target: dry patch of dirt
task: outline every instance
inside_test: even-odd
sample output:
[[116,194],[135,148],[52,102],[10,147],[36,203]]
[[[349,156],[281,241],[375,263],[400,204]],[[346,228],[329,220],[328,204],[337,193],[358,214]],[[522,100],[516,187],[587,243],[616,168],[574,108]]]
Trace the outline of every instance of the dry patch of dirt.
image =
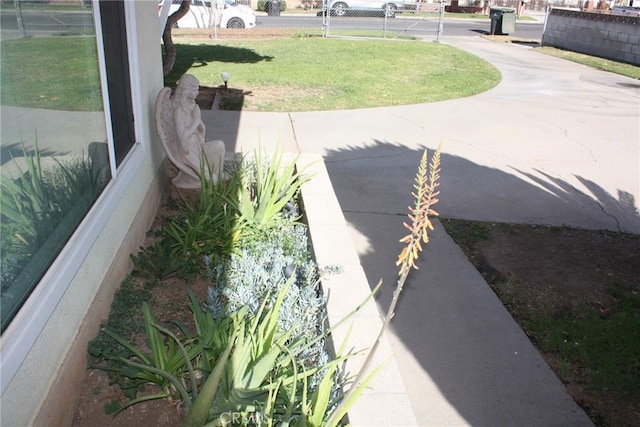
[[116,416],[105,414],[104,407],[114,399],[123,399],[122,393],[117,385],[112,385],[108,375],[104,371],[92,369],[88,372],[79,402],[74,416],[72,426],[79,426],[95,427],[110,426],[128,427],[147,426],[180,426],[183,415],[183,407],[177,402],[166,399],[144,402],[126,409]]
[[[95,427],[110,426],[131,427],[180,426],[184,415],[184,408],[181,402],[169,399],[154,400],[137,404],[126,409],[115,416],[105,414],[105,406],[118,399],[124,405],[128,400],[106,372],[98,369],[88,369],[73,418],[72,425],[76,427]],[[193,292],[199,301],[206,301],[210,282],[205,278],[199,277],[188,281],[175,277],[169,277],[151,286],[148,279],[133,276],[133,288],[148,290],[151,296],[148,302],[154,316],[160,324],[170,325],[176,321],[193,329],[193,320],[189,305],[187,291]],[[172,185],[170,186],[163,200],[144,245],[151,245],[156,239],[154,231],[161,228],[166,218],[175,214],[175,201],[181,197]],[[149,353],[148,349],[144,350],[146,343],[145,335],[141,332],[131,340],[145,352]],[[152,386],[148,386],[139,396],[159,392]],[[142,322],[141,302],[139,309],[130,315],[138,318]],[[188,198],[195,194],[184,194]]]
[[199,91],[195,101],[200,108],[200,109],[209,110],[213,108],[216,95],[218,88],[215,87],[199,86]]
[[640,238],[634,235],[596,231],[538,226],[517,226],[497,225],[490,228],[488,239],[480,242],[478,248],[487,262],[504,276],[516,278],[522,291],[529,297],[533,298],[542,292],[562,302],[562,307],[568,309],[584,304],[594,304],[603,308],[612,303],[614,298],[607,292],[614,282],[639,285],[640,271]]
[[223,86],[219,87],[210,87],[200,86],[196,102],[202,110],[215,109],[234,111],[287,111],[295,108],[297,100],[307,102],[308,98],[322,99],[331,95],[331,88],[302,88],[283,85],[284,86],[269,85],[271,86],[247,86],[242,89],[230,87],[225,90]]
[[247,86],[242,89],[229,88],[229,91],[221,91],[222,96],[220,109],[238,111],[242,110],[249,111],[289,111],[295,108],[288,108],[296,104],[296,100],[306,100],[309,98],[314,98],[321,99],[331,95],[331,89],[327,88],[302,88],[298,87],[270,85],[271,86]]
[[223,86],[217,87],[200,86],[196,102],[202,110],[218,109],[232,111],[288,111],[287,108],[295,106],[297,100],[307,102],[308,98],[315,98],[320,99],[330,96],[332,91],[328,88],[294,88],[286,85],[280,86],[272,85],[268,86],[248,86],[241,89],[230,87],[225,90]]
[[[93,427],[110,426],[132,427],[145,426],[180,426],[184,415],[184,408],[181,402],[169,399],[154,400],[134,405],[126,409],[115,416],[105,414],[105,405],[116,399],[125,404],[128,400],[124,395],[117,384],[113,384],[112,380],[106,372],[98,369],[87,369],[87,373],[73,419],[73,426]],[[206,301],[209,282],[201,278],[187,284],[183,279],[169,278],[150,289],[152,296],[149,302],[152,311],[159,324],[170,325],[175,321],[193,328],[192,315],[188,307],[187,289],[191,291],[197,296],[199,301]],[[140,334],[133,339],[139,348],[144,348],[146,339],[144,334]],[[152,394],[159,391],[152,386],[148,386],[146,391],[138,395]],[[136,279],[136,286],[145,286],[144,280]]]

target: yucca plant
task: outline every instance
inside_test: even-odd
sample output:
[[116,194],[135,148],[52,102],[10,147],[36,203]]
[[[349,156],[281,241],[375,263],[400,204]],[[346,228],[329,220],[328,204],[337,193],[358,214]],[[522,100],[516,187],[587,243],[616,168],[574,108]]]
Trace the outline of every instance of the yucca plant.
[[15,164],[20,173],[20,177],[16,179],[3,176],[0,182],[1,189],[0,196],[0,205],[2,216],[7,220],[17,225],[20,230],[14,235],[17,239],[32,248],[37,248],[45,241],[57,221],[58,211],[56,198],[57,194],[47,180],[42,165],[38,148],[31,154],[23,146],[23,151],[27,170],[23,171],[14,159]]
[[13,223],[18,229],[14,237],[34,250],[41,246],[66,214],[79,205],[87,207],[94,201],[100,189],[96,187],[98,174],[89,158],[81,158],[63,163],[54,158],[55,166],[47,169],[43,168],[37,144],[32,154],[23,146],[23,153],[27,170],[22,169],[14,158],[14,163],[20,174],[15,180],[4,175],[0,181],[0,211],[4,220]]
[[[123,361],[133,378],[157,383],[166,395],[174,394],[183,399],[188,410],[185,426],[226,425],[237,422],[243,425],[256,425],[337,426],[341,420],[382,367],[378,366],[369,373],[369,366],[381,338],[394,314],[399,297],[409,273],[429,238],[428,233],[433,227],[429,217],[437,214],[432,207],[437,202],[440,167],[440,148],[429,162],[427,151],[423,154],[414,185],[415,206],[409,212],[410,222],[403,225],[411,232],[400,240],[405,244],[398,258],[399,275],[395,293],[377,339],[370,350],[361,369],[350,383],[350,389],[343,391],[344,381],[338,367],[354,353],[345,353],[348,343],[345,339],[335,359],[310,365],[305,362],[303,354],[323,341],[338,327],[361,308],[365,301],[331,329],[310,335],[295,335],[293,327],[283,327],[279,321],[287,299],[296,279],[295,268],[283,276],[287,278],[283,286],[269,287],[255,312],[246,304],[242,304],[230,313],[218,307],[214,315],[202,309],[193,295],[189,296],[196,326],[195,334],[181,326],[182,339],[156,324],[148,312],[145,316],[152,354],[148,356],[130,347],[132,358]],[[283,198],[268,198],[269,213],[289,195],[285,192]],[[286,262],[274,263],[275,257],[270,257],[270,262],[281,275]],[[250,250],[258,249],[260,240],[253,240],[247,235]],[[267,223],[280,224],[280,214],[276,213]],[[262,183],[261,188],[281,188],[264,182],[272,180],[273,176]],[[229,420],[224,417],[231,413],[241,418]],[[371,299],[382,283],[379,283],[367,300]],[[251,216],[257,213],[256,205],[252,205]],[[282,245],[296,247],[293,241]],[[200,374],[204,380],[198,388]],[[258,226],[254,230],[265,230]]]
[[239,220],[237,196],[242,186],[240,172],[233,170],[226,180],[222,175],[218,178],[213,177],[211,171],[206,172],[208,166],[204,156],[201,162],[200,180],[201,184],[199,198],[194,202],[184,197],[180,206],[182,214],[179,218],[171,220],[166,227],[166,231],[173,240],[173,256],[192,260],[199,265],[205,255],[216,258],[232,253],[242,231]]
[[[77,158],[66,161],[59,161],[53,157],[55,163],[46,168],[43,167],[38,145],[32,153],[23,146],[23,158],[26,168],[21,167],[17,159],[12,159],[19,176],[15,178],[3,175],[0,180],[0,244],[3,252],[0,276],[3,291],[12,286],[16,280],[20,281],[14,296],[27,291],[31,283],[26,283],[37,278],[37,273],[30,272],[20,278],[20,274],[37,252],[45,246],[46,252],[41,258],[54,257],[96,198],[100,190],[97,186],[99,173],[90,158]],[[3,329],[11,314],[13,309],[3,311]],[[56,235],[53,244],[47,244],[52,235]]]
[[244,235],[255,235],[261,231],[276,226],[279,220],[288,215],[296,216],[296,200],[300,187],[310,178],[297,172],[295,161],[284,165],[282,161],[283,153],[277,150],[268,162],[262,152],[257,150],[252,160],[245,158],[235,166],[226,179],[213,179],[210,173],[206,173],[207,163],[202,161],[200,174],[201,186],[199,199],[194,203],[184,198],[181,204],[182,214],[180,218],[170,221],[166,229],[173,240],[174,256],[179,256],[199,262],[206,256],[212,257],[216,263],[219,258],[233,252]]
[[129,356],[106,356],[117,364],[111,366],[94,366],[97,368],[116,373],[133,383],[132,389],[136,390],[147,384],[154,384],[160,389],[157,393],[131,399],[125,405],[118,407],[117,412],[140,402],[164,398],[177,398],[183,401],[189,408],[192,396],[197,395],[197,379],[193,363],[202,354],[202,345],[193,340],[180,340],[173,332],[157,323],[151,312],[149,305],[145,302],[143,306],[144,321],[148,346],[150,350],[150,355],[145,353],[116,333],[107,328],[103,328],[104,332],[122,346],[129,352]]
[[282,163],[283,151],[276,150],[268,161],[265,157],[263,151],[259,149],[254,152],[253,159],[249,162],[245,160],[243,183],[239,197],[240,218],[250,226],[258,228],[267,228],[271,226],[284,216],[287,206],[296,203],[296,198],[302,185],[309,180],[311,176],[307,176],[297,170],[296,160],[284,165]]

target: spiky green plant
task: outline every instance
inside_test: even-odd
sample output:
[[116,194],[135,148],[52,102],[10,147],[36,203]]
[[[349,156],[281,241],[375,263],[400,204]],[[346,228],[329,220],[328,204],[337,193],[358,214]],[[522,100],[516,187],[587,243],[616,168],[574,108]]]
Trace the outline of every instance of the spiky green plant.
[[[228,344],[229,331],[233,331],[234,315],[227,318],[214,318],[203,311],[193,293],[189,290],[188,295],[196,332],[190,330],[183,325],[178,325],[180,332],[178,335],[156,321],[147,302],[143,302],[143,311],[145,331],[149,353],[145,352],[108,327],[104,327],[102,331],[126,350],[115,354],[105,353],[101,356],[111,361],[111,365],[95,365],[96,368],[115,373],[133,393],[129,395],[130,400],[123,405],[117,404],[111,405],[116,413],[143,401],[166,398],[177,398],[184,402],[187,410],[198,395],[198,378],[212,372]],[[149,383],[154,384],[160,389],[157,393],[136,398],[137,391]]]
[[116,373],[128,379],[138,386],[143,386],[148,383],[156,384],[161,390],[154,394],[132,399],[123,406],[119,406],[117,412],[121,411],[132,405],[145,401],[170,397],[178,397],[189,407],[191,400],[188,389],[190,383],[192,394],[197,393],[195,374],[193,367],[192,360],[198,356],[201,349],[190,342],[184,343],[173,333],[156,322],[146,301],[143,305],[144,320],[148,345],[151,351],[147,354],[119,335],[107,328],[102,329],[105,333],[130,352],[130,357],[115,356],[114,360],[119,363],[115,366],[95,366],[98,368]]
[[[223,415],[233,413],[241,416],[241,425],[252,425],[264,420],[270,423],[281,423],[299,426],[336,426],[379,371],[382,365],[368,372],[369,365],[393,314],[402,289],[411,269],[416,267],[416,261],[423,248],[422,244],[428,242],[428,231],[434,229],[429,216],[438,214],[431,208],[437,202],[440,165],[440,150],[438,148],[429,165],[427,151],[423,154],[414,185],[415,206],[409,210],[410,223],[403,225],[412,232],[400,240],[406,244],[398,258],[399,276],[394,296],[378,336],[360,370],[346,392],[336,391],[336,385],[342,384],[338,374],[338,366],[355,353],[344,354],[346,339],[334,360],[311,366],[304,363],[300,357],[306,350],[315,346],[360,309],[366,301],[330,329],[315,336],[294,336],[292,328],[283,328],[278,321],[295,278],[295,270],[289,274],[284,286],[272,290],[262,297],[256,312],[251,311],[246,304],[231,313],[216,312],[229,322],[220,327],[216,322],[217,317],[202,311],[194,297],[190,294],[196,327],[195,335],[182,327],[182,340],[147,319],[154,329],[148,329],[153,357],[131,350],[137,360],[124,363],[137,370],[131,372],[178,391],[189,409],[185,422],[186,426],[227,425]],[[169,354],[181,355],[185,367],[178,368],[171,364],[157,369],[154,364],[169,357],[160,357],[168,348]],[[192,389],[190,393],[183,378],[195,378],[195,372],[201,373],[205,379],[199,392],[192,381],[188,383]],[[268,197],[267,205],[273,207],[278,199]],[[315,387],[310,387],[310,380],[315,377],[320,378]],[[380,282],[366,300],[371,299],[381,284]],[[159,346],[162,334],[168,342]],[[269,184],[261,187],[274,189],[280,187]],[[258,209],[253,205],[253,216]]]
[[216,261],[219,257],[231,254],[234,250],[242,230],[239,220],[237,196],[241,186],[241,174],[237,171],[232,171],[228,179],[213,176],[203,156],[203,160],[200,166],[200,178],[201,186],[198,199],[193,201],[184,196],[180,205],[181,215],[177,218],[170,220],[166,228],[168,235],[173,239],[172,246],[172,256],[192,261],[196,264],[201,264],[204,256],[213,257]]
[[[303,338],[292,340],[292,331],[279,328],[278,320],[286,296],[293,283],[292,276],[282,288],[273,302],[268,294],[263,300],[257,313],[251,314],[246,306],[231,314],[236,326],[229,332],[235,342],[225,366],[220,369],[219,361],[212,374],[203,387],[208,389],[206,393],[201,392],[187,415],[185,425],[198,427],[209,421],[213,425],[225,425],[225,415],[232,413],[245,418],[243,425],[253,425],[251,420],[264,419],[279,425],[292,423],[297,420],[296,425],[308,425],[307,421],[301,424],[300,419],[308,420],[313,426],[313,420],[323,420],[328,410],[335,407],[337,397],[335,393],[336,369],[349,355],[343,355],[342,350],[334,359],[313,367],[305,366],[297,356],[316,344],[317,340],[326,338],[328,334],[311,340]],[[322,373],[320,385],[312,389],[308,387],[309,379]]]
[[244,182],[239,198],[240,218],[250,226],[257,228],[267,228],[272,226],[285,215],[285,209],[289,203],[294,203],[301,186],[311,178],[297,170],[297,159],[287,164],[282,165],[283,155],[281,150],[276,150],[268,161],[261,149],[257,149],[250,164],[245,167]]
[[32,155],[23,146],[23,151],[27,170],[23,171],[14,159],[15,164],[20,173],[20,177],[16,179],[4,176],[0,182],[1,187],[0,200],[1,212],[4,219],[15,224],[19,228],[14,237],[29,247],[39,247],[46,239],[52,227],[53,217],[57,212],[55,197],[56,195],[49,186],[42,168],[40,154],[37,148]]
[[29,152],[23,145],[23,158],[26,169],[14,158],[14,164],[19,176],[15,178],[3,175],[0,180],[0,244],[3,253],[0,268],[1,288],[3,292],[2,305],[0,309],[2,331],[6,327],[44,272],[47,263],[55,258],[93,203],[101,190],[98,178],[100,172],[94,165],[90,157],[81,157],[63,161],[53,158],[55,163],[45,168],[42,164],[40,152],[36,144],[35,151]]

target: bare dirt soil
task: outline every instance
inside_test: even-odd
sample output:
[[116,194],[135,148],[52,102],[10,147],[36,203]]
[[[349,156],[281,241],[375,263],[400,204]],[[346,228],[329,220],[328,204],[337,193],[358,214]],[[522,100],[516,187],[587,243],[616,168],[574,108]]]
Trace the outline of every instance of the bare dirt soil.
[[[122,392],[105,371],[98,369],[87,369],[86,376],[72,421],[73,426],[99,427],[106,426],[137,427],[180,426],[185,412],[183,404],[179,401],[168,399],[153,400],[134,405],[114,416],[105,414],[105,406],[110,404],[113,400],[118,400],[123,406],[128,401]],[[150,284],[148,278],[132,276],[134,289],[147,289],[151,295],[148,302],[154,316],[159,323],[171,327],[172,322],[179,322],[193,330],[192,314],[188,306],[189,302],[187,291],[193,292],[199,301],[206,301],[209,283],[205,278],[198,277],[190,281],[171,276],[155,284]],[[175,202],[181,198],[173,186],[169,186],[144,245],[151,245],[156,239],[154,231],[160,230],[166,218],[176,214]],[[140,333],[131,340],[141,348],[146,346],[144,333]],[[142,322],[141,303],[138,311],[130,315],[138,321]],[[146,390],[138,395],[152,394],[159,391],[152,386],[148,386]],[[186,194],[186,197],[193,197],[193,194]]]
[[[105,407],[117,398],[123,405],[128,401],[117,384],[113,384],[108,374],[104,371],[97,369],[87,369],[86,377],[73,419],[73,426],[99,427],[108,426],[136,427],[141,426],[180,426],[185,412],[183,404],[179,401],[168,399],[154,400],[137,404],[126,409],[115,416],[105,414]],[[161,324],[170,325],[172,321],[178,321],[192,328],[191,313],[188,307],[187,289],[193,291],[200,301],[205,301],[208,287],[208,281],[200,279],[188,284],[183,279],[171,278],[151,289],[152,297],[149,302],[155,317]],[[140,346],[144,346],[145,338],[142,334],[133,339]],[[139,395],[150,394],[159,391],[152,386],[148,386],[146,391]],[[145,286],[142,280],[137,280],[139,286]]]

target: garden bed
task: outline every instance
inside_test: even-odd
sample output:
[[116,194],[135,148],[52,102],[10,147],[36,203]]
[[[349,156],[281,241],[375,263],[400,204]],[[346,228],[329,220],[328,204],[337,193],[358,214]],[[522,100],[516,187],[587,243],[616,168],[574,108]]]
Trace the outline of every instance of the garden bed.
[[[305,155],[298,158],[298,166],[313,177],[301,188],[302,204],[308,226],[315,259],[319,267],[340,266],[341,273],[325,277],[321,284],[323,292],[328,296],[327,311],[329,323],[333,324],[350,312],[370,294],[370,288],[346,228],[346,224],[321,157],[313,155]],[[167,399],[139,404],[125,410],[116,417],[105,415],[103,406],[117,396],[118,390],[109,384],[106,374],[93,370],[89,370],[74,419],[75,426],[104,425],[139,425],[150,422],[155,425],[174,425],[181,419],[184,409],[181,404]],[[382,372],[376,376],[365,392],[350,410],[348,416],[352,425],[392,424],[417,425],[391,349],[384,339],[374,359],[374,366],[381,361],[388,360]],[[188,281],[173,279],[145,290],[144,280],[131,285],[133,290],[142,293],[147,292],[151,307],[160,322],[182,318],[186,319],[192,315],[187,306],[186,289],[191,289],[199,298],[205,299],[208,286],[207,281]],[[353,316],[350,322],[349,349],[367,349],[372,345],[382,320],[375,304],[369,303]],[[156,221],[160,221],[171,207],[176,194],[170,189]],[[333,332],[332,338],[336,346],[340,346],[347,333],[349,324]],[[346,366],[347,372],[356,373],[365,356],[348,359]]]

